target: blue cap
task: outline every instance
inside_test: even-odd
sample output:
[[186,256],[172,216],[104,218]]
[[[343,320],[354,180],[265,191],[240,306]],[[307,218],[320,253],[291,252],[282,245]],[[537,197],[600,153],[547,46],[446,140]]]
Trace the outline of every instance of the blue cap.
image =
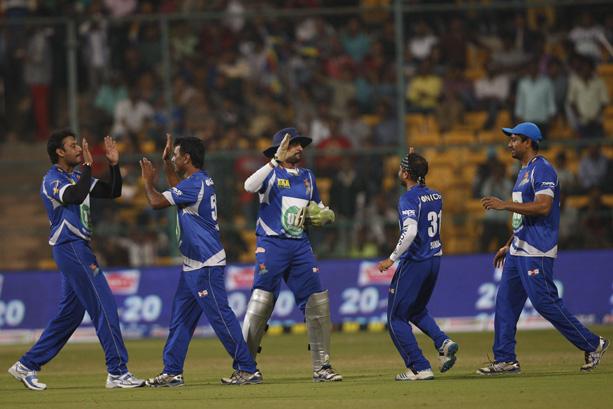
[[308,146],[312,141],[312,139],[307,137],[301,136],[295,128],[283,128],[274,134],[272,142],[272,146],[263,151],[264,155],[270,158],[272,158],[276,152],[276,151],[286,134],[290,134],[290,144],[295,141],[297,141],[304,147]]
[[508,136],[514,134],[518,135],[522,135],[538,143],[543,138],[540,130],[538,126],[531,122],[524,122],[519,124],[512,128],[502,128],[502,132]]

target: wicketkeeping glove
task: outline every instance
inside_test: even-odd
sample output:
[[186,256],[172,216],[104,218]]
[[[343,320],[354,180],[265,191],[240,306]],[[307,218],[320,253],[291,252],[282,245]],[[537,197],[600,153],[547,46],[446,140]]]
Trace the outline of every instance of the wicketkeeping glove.
[[316,227],[320,227],[335,221],[335,215],[333,211],[327,207],[321,209],[315,202],[311,202],[307,208],[306,217],[307,222],[312,225]]
[[278,147],[274,156],[274,159],[278,162],[283,162],[287,159],[287,155],[289,147],[291,137],[289,133],[286,133],[283,139]]

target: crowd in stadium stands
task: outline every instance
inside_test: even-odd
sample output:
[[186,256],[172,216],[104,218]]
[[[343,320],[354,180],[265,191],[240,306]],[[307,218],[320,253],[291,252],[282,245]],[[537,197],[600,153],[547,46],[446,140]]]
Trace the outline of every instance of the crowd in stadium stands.
[[[254,225],[256,199],[242,191],[242,181],[263,163],[264,157],[246,153],[268,147],[272,133],[285,126],[294,126],[313,139],[314,151],[332,154],[315,159],[317,174],[330,182],[330,205],[337,213],[341,227],[322,233],[321,256],[336,256],[343,247],[356,257],[372,257],[389,252],[397,230],[394,204],[398,184],[385,182],[386,167],[381,157],[337,153],[344,148],[398,147],[396,108],[396,42],[393,16],[387,11],[371,11],[358,14],[290,17],[248,17],[235,15],[215,20],[169,19],[169,43],[171,66],[170,95],[165,94],[161,25],[157,19],[114,19],[139,15],[223,11],[234,12],[336,6],[369,5],[373,1],[283,0],[272,1],[222,0],[97,0],[32,2],[27,0],[0,0],[2,17],[8,20],[25,16],[77,16],[79,113],[80,130],[94,148],[107,131],[121,142],[123,155],[161,152],[167,130],[178,136],[196,136],[206,141],[208,152],[245,151],[208,164],[216,178],[218,194],[226,200],[220,215],[227,224],[223,237],[231,260],[238,260],[248,246],[240,230]],[[469,112],[485,112],[478,131],[495,132],[500,112],[508,112],[509,124],[528,120],[538,124],[547,138],[562,127],[579,139],[610,137],[602,119],[611,94],[596,68],[613,60],[613,11],[596,15],[593,8],[567,7],[558,9],[549,7],[532,9],[407,15],[405,20],[404,73],[406,80],[406,112],[434,118],[441,134],[463,125]],[[44,140],[51,129],[69,123],[65,100],[68,92],[65,25],[1,25],[0,30],[0,70],[4,108],[0,122],[0,138]],[[565,149],[549,159],[556,164],[565,196],[581,193],[591,198],[583,208],[563,206],[562,246],[613,245],[611,211],[601,199],[613,189],[611,162],[596,144],[578,153],[578,171],[569,170]],[[122,240],[104,241],[105,264],[151,264],[168,253],[168,237],[154,228],[165,216],[146,211],[136,163],[124,163],[124,191],[120,204],[98,214],[104,222],[96,227],[99,235],[119,235]],[[473,196],[494,195],[509,197],[514,173],[492,148],[474,176]],[[502,243],[510,233],[506,216],[500,212],[487,212],[478,250],[492,250],[491,238]],[[578,225],[583,239],[577,243]]]

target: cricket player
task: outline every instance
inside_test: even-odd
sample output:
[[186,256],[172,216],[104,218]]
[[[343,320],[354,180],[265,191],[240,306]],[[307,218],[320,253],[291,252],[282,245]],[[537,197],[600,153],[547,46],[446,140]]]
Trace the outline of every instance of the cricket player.
[[569,312],[559,297],[553,278],[553,266],[557,253],[557,242],[560,217],[560,188],[556,172],[550,163],[538,154],[539,142],[542,138],[540,128],[532,122],[523,122],[512,128],[502,128],[503,133],[509,137],[508,145],[512,156],[522,164],[512,194],[512,201],[504,201],[496,197],[485,197],[480,200],[485,210],[512,211],[513,234],[505,246],[499,249],[494,258],[494,265],[503,269],[496,300],[495,320],[494,361],[487,366],[476,370],[479,375],[493,375],[520,372],[520,366],[515,353],[516,324],[528,297],[534,308],[574,345],[585,353],[585,363],[580,369],[588,372],[597,366],[609,345],[609,341],[592,333]]
[[331,324],[328,292],[322,286],[317,265],[309,239],[304,230],[305,222],[317,227],[334,222],[334,213],[321,202],[314,175],[310,170],[298,167],[304,147],[311,143],[311,139],[300,135],[295,128],[284,128],[273,135],[273,145],[263,152],[270,161],[246,179],[244,186],[246,191],[259,194],[260,205],[256,229],[257,242],[255,275],[252,293],[243,325],[243,334],[253,358],[260,351],[260,344],[280,290],[281,278],[285,281],[295,297],[297,305],[305,315],[313,368],[313,382],[342,381],[342,376],[333,369],[330,363],[330,348]]
[[[121,195],[122,180],[118,163],[119,155],[115,142],[108,135],[104,140],[106,158],[110,166],[110,181],[107,182],[91,177],[93,159],[85,139],[78,146],[76,134],[68,129],[52,132],[48,140],[47,151],[53,165],[43,178],[40,194],[48,214],[51,230],[49,241],[54,259],[61,273],[62,292],[58,312],[49,323],[34,346],[7,371],[31,390],[43,391],[47,386],[39,381],[37,373],[43,366],[57,355],[82,321],[86,310],[91,318],[105,355],[108,374],[105,388],[133,388],[142,386],[144,381],[133,376],[127,369],[128,356],[120,330],[117,307],[112,293],[90,246],[91,233],[90,214],[90,197],[101,198],[116,198]],[[80,170],[74,169],[80,165]]]
[[148,387],[172,387],[184,385],[183,369],[188,347],[197,324],[203,312],[228,353],[232,358],[234,371],[230,377],[222,378],[221,383],[229,385],[260,384],[262,378],[242,336],[240,325],[234,313],[228,305],[224,274],[226,255],[220,240],[219,227],[217,221],[217,202],[213,180],[203,168],[205,153],[204,145],[200,139],[192,137],[178,139],[174,145],[171,136],[167,134],[167,142],[163,153],[164,169],[170,189],[160,193],[155,189],[156,170],[150,161],[144,158],[140,162],[147,200],[154,209],[161,209],[176,205],[178,213],[178,232],[179,248],[183,256],[183,265],[173,303],[169,334],[163,353],[164,369],[159,375],[146,381]]
[[381,272],[392,266],[395,261],[400,261],[391,283],[388,298],[387,318],[390,335],[398,351],[404,360],[407,370],[395,376],[396,381],[414,381],[435,379],[430,363],[424,356],[412,331],[411,322],[434,341],[434,345],[439,354],[439,372],[445,372],[452,368],[456,361],[459,345],[448,337],[438,326],[426,308],[437,280],[442,252],[442,244],[440,236],[442,209],[442,195],[426,186],[425,177],[428,172],[428,164],[425,158],[413,152],[412,147],[402,160],[398,174],[400,182],[407,190],[399,199],[398,210],[400,231],[400,237],[394,250],[388,258],[379,262],[378,267]]

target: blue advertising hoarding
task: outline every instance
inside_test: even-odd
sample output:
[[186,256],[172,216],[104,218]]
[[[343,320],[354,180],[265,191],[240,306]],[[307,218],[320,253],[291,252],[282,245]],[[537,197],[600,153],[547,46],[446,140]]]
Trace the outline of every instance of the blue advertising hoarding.
[[[443,256],[438,283],[428,308],[446,331],[492,330],[495,299],[500,273],[492,267],[492,255],[469,255],[465,256]],[[116,297],[122,328],[127,338],[150,337],[162,337],[167,334],[172,302],[180,267],[153,267],[151,268],[109,270],[105,274]],[[377,270],[375,261],[351,260],[325,260],[319,264],[322,282],[330,292],[332,322],[338,324],[350,322],[364,324],[386,322],[387,295],[394,269],[382,274]],[[60,277],[57,272],[39,271],[26,272],[0,272],[0,343],[32,342],[56,312],[60,294]],[[584,323],[613,323],[613,250],[596,250],[579,252],[561,252],[554,266],[557,286],[568,308]],[[244,317],[253,279],[253,265],[229,265],[226,269],[226,285],[230,304],[241,322]],[[287,287],[283,287],[271,319],[271,326],[287,326],[303,322],[303,317]],[[519,324],[520,328],[540,328],[549,326],[527,302]],[[87,316],[72,340],[95,340],[95,333]],[[213,333],[204,316],[197,330],[197,335],[208,335]]]

